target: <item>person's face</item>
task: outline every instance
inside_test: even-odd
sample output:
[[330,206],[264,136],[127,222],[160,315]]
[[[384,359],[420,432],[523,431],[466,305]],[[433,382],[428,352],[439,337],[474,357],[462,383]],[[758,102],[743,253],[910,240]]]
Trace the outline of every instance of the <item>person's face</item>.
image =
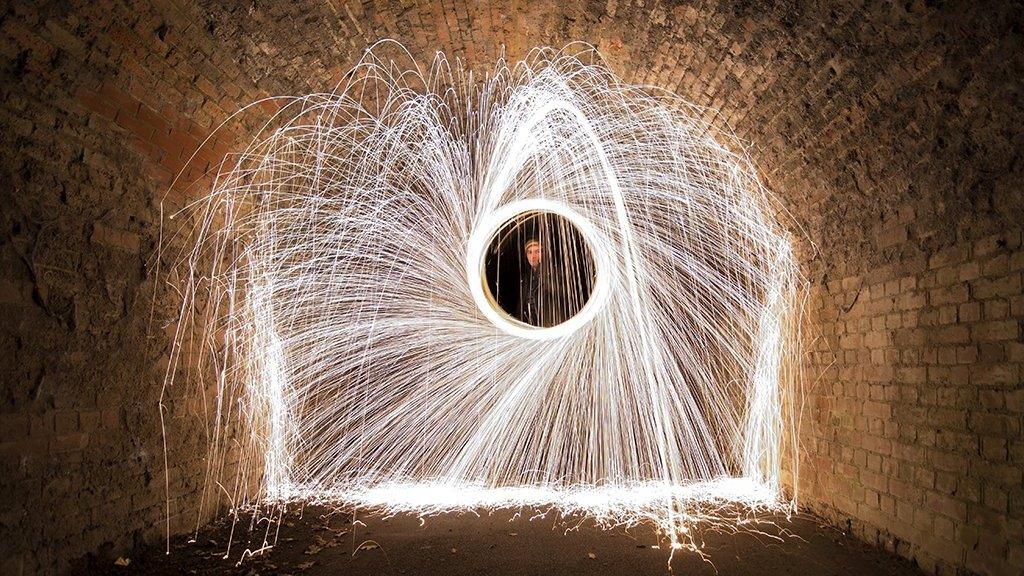
[[541,260],[542,251],[541,249],[541,245],[537,244],[531,244],[526,250],[526,255],[529,265],[533,268],[537,268]]

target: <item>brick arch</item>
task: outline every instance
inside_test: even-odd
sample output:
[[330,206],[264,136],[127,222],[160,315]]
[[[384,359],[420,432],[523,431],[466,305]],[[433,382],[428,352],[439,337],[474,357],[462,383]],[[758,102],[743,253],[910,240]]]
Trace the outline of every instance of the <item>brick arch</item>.
[[[630,2],[410,2],[384,7],[350,1],[224,4],[205,0],[187,8],[148,0],[134,0],[108,8],[91,2],[9,6],[0,20],[3,63],[0,180],[3,185],[0,294],[5,319],[0,346],[14,368],[4,371],[0,446],[5,458],[0,490],[16,501],[0,533],[16,552],[4,559],[4,568],[49,571],[102,548],[118,550],[163,537],[165,519],[157,412],[158,384],[169,353],[167,335],[151,320],[160,200],[179,170],[189,183],[213,168],[275,108],[261,105],[234,119],[189,161],[196,149],[238,107],[269,95],[318,91],[339,78],[368,43],[385,36],[400,40],[424,61],[436,49],[486,65],[503,47],[513,60],[534,46],[581,40],[595,44],[624,80],[664,87],[715,111],[713,119],[747,141],[765,179],[792,212],[811,286],[809,332],[819,336],[809,363],[814,375],[803,433],[802,503],[936,572],[961,567],[979,571],[1024,569],[1022,471],[1022,354],[1021,149],[1021,10],[1019,6],[777,2],[634,3]],[[194,498],[202,489],[201,434],[192,430],[171,443],[171,530],[186,531],[195,521]],[[182,431],[194,411],[182,389],[165,398],[168,423]],[[168,208],[187,201],[190,191],[177,185],[168,197]],[[74,516],[59,515],[67,502],[84,502]],[[157,317],[174,303],[157,301]]]

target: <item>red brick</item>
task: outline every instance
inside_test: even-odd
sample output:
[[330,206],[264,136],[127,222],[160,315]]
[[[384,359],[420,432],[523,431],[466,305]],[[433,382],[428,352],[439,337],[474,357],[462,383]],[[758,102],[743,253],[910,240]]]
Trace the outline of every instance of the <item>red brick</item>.
[[980,279],[970,283],[971,291],[971,295],[975,298],[981,300],[996,297],[1008,297],[1018,295],[1022,293],[1021,275],[1019,272],[1011,275],[994,279]]
[[973,339],[977,341],[1009,341],[1018,339],[1020,332],[1020,323],[1016,321],[991,321],[974,324],[971,328]]
[[967,508],[966,504],[949,497],[933,492],[928,492],[925,501],[929,508],[955,521],[961,522],[966,521],[967,513]]

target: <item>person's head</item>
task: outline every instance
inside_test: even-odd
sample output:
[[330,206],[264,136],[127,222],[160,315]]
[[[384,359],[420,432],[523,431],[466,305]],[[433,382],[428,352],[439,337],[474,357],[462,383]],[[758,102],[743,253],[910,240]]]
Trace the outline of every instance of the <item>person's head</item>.
[[527,261],[532,268],[537,268],[541,262],[542,254],[542,247],[540,242],[535,239],[530,239],[525,245],[525,250]]

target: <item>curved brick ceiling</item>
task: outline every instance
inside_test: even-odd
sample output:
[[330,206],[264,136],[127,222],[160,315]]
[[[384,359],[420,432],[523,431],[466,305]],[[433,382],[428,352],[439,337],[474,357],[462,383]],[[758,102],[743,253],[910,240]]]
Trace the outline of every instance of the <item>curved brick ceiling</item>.
[[[325,2],[205,2],[189,7],[134,5],[113,10],[87,5],[65,27],[79,37],[114,21],[126,23],[123,33],[111,35],[106,59],[93,57],[91,73],[147,96],[155,110],[168,105],[204,124],[262,95],[322,90],[347,69],[369,43],[381,38],[400,39],[422,62],[439,49],[485,69],[504,46],[510,58],[519,58],[534,46],[561,46],[574,39],[596,44],[616,72],[629,81],[659,85],[716,111],[716,122],[730,125],[746,142],[772,188],[783,197],[824,256],[852,262],[867,253],[873,265],[886,259],[872,256],[900,242],[908,223],[946,216],[957,219],[970,206],[984,219],[1011,219],[1022,206],[1007,193],[1021,173],[1020,136],[1011,129],[1021,114],[1006,103],[1020,100],[1019,87],[1012,80],[1023,65],[1014,45],[1020,41],[1020,6],[968,6],[940,11],[921,2],[838,5],[832,2],[699,2],[695,3],[518,1],[357,3],[333,0]],[[963,229],[910,227],[910,233],[938,247],[952,242]],[[855,246],[848,241],[852,226],[864,240]]]
[[[751,152],[773,188],[784,197],[825,256],[847,260],[901,243],[901,233],[891,229],[945,215],[956,219],[970,207],[984,219],[1014,218],[1022,204],[1006,197],[1021,173],[1020,136],[1011,127],[1021,114],[1005,104],[1021,98],[1011,78],[1022,68],[1019,52],[1021,9],[1007,6],[969,6],[940,12],[922,2],[870,3],[857,7],[831,2],[698,2],[675,5],[650,2],[405,2],[384,8],[339,1],[297,4],[280,11],[258,1],[232,11],[211,11],[205,18],[209,30],[226,41],[242,66],[267,90],[294,91],[299,84],[313,91],[352,62],[366,43],[382,37],[398,38],[422,60],[438,48],[486,68],[503,46],[514,59],[533,47],[581,40],[596,44],[616,72],[631,82],[656,84],[717,111],[717,122],[730,124],[738,135],[751,143]],[[924,241],[943,246],[957,238],[957,226],[910,229]],[[863,246],[849,244],[851,228],[865,241]],[[885,260],[868,255],[871,265]]]

